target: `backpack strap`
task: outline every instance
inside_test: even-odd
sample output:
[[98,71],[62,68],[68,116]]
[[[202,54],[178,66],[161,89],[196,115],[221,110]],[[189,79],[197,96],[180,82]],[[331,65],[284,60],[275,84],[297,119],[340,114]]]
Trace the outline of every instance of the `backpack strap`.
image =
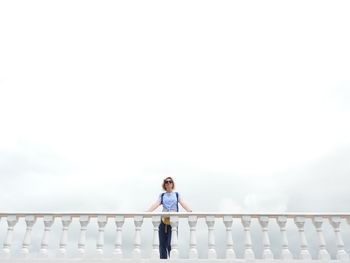
[[161,204],[163,204],[163,197],[165,193],[162,193],[161,196]]
[[177,213],[179,210],[178,203],[179,201],[178,196],[179,196],[178,192],[176,192],[177,204],[176,202],[177,208]]

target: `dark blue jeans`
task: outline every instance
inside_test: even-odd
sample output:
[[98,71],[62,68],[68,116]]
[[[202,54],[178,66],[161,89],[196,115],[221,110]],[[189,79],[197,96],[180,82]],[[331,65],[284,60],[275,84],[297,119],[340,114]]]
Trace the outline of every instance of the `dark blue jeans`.
[[165,225],[162,220],[159,226],[159,232],[158,230],[159,236],[159,245],[160,259],[167,259],[169,256],[170,258],[171,242],[171,234],[172,227],[169,225]]

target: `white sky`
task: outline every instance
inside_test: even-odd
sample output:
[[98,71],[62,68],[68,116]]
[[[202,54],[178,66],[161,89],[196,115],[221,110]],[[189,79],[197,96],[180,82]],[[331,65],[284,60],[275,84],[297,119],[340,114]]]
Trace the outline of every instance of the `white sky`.
[[[75,211],[101,212],[106,211],[144,211],[158,196],[163,178],[169,175],[174,177],[179,192],[194,211],[263,212],[305,211],[310,212],[349,212],[350,134],[350,1],[81,1],[62,1],[0,1],[0,211]],[[186,253],[188,233],[181,227],[180,243],[181,253]],[[279,229],[273,224],[275,234],[271,234],[273,250],[278,252]],[[106,244],[112,249],[114,228],[106,232]],[[206,233],[204,226],[199,233],[199,246],[205,247]],[[38,249],[42,232],[34,230],[33,245]],[[290,240],[291,249],[297,250],[299,245],[296,233]],[[132,227],[125,241],[130,250],[132,246]],[[89,238],[94,252],[96,237],[88,231]],[[0,223],[0,232],[5,234],[6,227],[4,219]],[[344,234],[345,244],[349,244],[349,226]],[[242,231],[234,244],[242,247]],[[254,246],[262,245],[258,236],[253,236]],[[328,225],[327,240],[335,237]],[[218,244],[224,240],[222,224],[220,234]],[[15,237],[19,249],[22,236]],[[56,236],[58,240],[60,228],[57,224]],[[318,248],[311,247],[314,257]],[[150,244],[150,235],[145,235],[149,240],[142,244]],[[335,245],[331,250],[334,259]],[[200,249],[201,256],[207,251]],[[223,244],[219,252],[223,255]]]
[[[162,179],[170,174],[178,181],[178,189],[195,210],[303,210],[301,206],[291,206],[292,196],[304,180],[319,180],[315,171],[324,163],[335,163],[349,154],[350,130],[350,73],[349,1],[236,1],[143,1],[114,2],[110,1],[2,1],[0,5],[0,175],[3,181],[3,209],[36,210],[145,210],[158,195]],[[330,169],[333,179],[350,171],[345,160],[335,173]],[[334,180],[334,194],[342,189],[343,179]],[[340,203],[349,200],[342,196],[338,196]],[[196,193],[203,195],[205,206]],[[320,205],[316,210],[329,209]]]

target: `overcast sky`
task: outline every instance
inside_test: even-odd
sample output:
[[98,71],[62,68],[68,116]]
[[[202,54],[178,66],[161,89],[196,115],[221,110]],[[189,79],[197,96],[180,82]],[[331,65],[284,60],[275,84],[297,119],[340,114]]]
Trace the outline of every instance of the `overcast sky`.
[[1,1],[0,9],[0,211],[111,212],[145,211],[161,192],[160,184],[166,176],[173,176],[179,192],[194,211],[267,212],[349,212],[350,138],[350,5],[348,1],[131,1]]

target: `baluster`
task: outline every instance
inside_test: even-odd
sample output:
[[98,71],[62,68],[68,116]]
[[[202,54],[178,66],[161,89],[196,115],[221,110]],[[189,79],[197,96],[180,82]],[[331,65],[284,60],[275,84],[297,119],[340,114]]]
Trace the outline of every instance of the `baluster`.
[[216,259],[217,257],[216,251],[215,248],[215,237],[214,228],[215,220],[215,216],[206,216],[206,223],[208,227],[208,259]]
[[90,217],[87,215],[81,215],[79,219],[80,225],[81,226],[79,239],[78,244],[78,251],[79,257],[83,257],[85,256],[86,238],[87,227],[90,221]]
[[197,220],[197,216],[189,216],[188,218],[188,222],[190,229],[190,245],[189,258],[192,259],[197,259],[198,257],[197,243],[196,236],[196,230]]
[[287,217],[283,216],[278,216],[277,220],[278,226],[279,224],[281,234],[282,242],[282,250],[281,257],[284,261],[285,260],[293,259],[293,255],[291,253],[289,249],[288,239],[287,238],[286,229]]
[[159,245],[159,232],[158,234],[160,221],[161,220],[160,216],[154,216],[152,217],[153,231],[153,239],[152,246],[153,244],[152,254],[152,258],[154,259],[158,259],[160,258]]
[[337,250],[337,254],[336,256],[338,260],[349,260],[349,256],[345,250],[344,249],[344,245],[343,240],[340,233],[340,228],[341,218],[337,216],[331,216],[333,217],[329,218],[329,221],[333,228],[335,233],[336,238]]
[[62,225],[63,227],[60,241],[59,248],[57,256],[60,257],[65,257],[67,252],[66,249],[68,238],[68,228],[72,220],[72,217],[69,215],[65,215],[61,217]]
[[51,227],[54,222],[54,217],[51,215],[46,215],[43,217],[44,227],[44,231],[43,236],[41,242],[41,246],[39,254],[39,257],[46,258],[49,256],[48,253],[48,240]]
[[3,246],[2,254],[3,257],[8,258],[11,256],[11,248],[12,244],[13,234],[14,227],[18,221],[18,219],[16,215],[8,215],[7,218],[7,225],[8,223],[7,233]]
[[311,256],[308,250],[308,245],[305,234],[304,230],[305,218],[306,217],[298,216],[294,218],[294,221],[298,228],[300,239],[300,252],[299,257],[300,259],[304,259],[311,260]]
[[263,259],[273,259],[273,255],[271,250],[270,247],[270,242],[268,233],[268,229],[269,217],[267,216],[262,216],[259,218],[259,222],[262,228],[263,236],[263,248],[264,246],[263,255]]
[[134,242],[133,257],[136,258],[141,258],[141,232],[141,228],[143,221],[143,216],[134,216],[135,234]]
[[21,254],[22,257],[28,257],[29,253],[29,249],[31,242],[31,234],[32,228],[36,220],[36,219],[33,215],[29,215],[25,217],[26,226],[26,230],[23,241],[22,245]]
[[225,258],[227,259],[231,259],[236,258],[236,256],[233,247],[232,230],[232,226],[233,220],[232,216],[224,216],[223,219],[224,224],[226,228],[226,251]]
[[177,231],[178,223],[178,216],[170,216],[170,224],[172,228],[171,231],[171,245],[170,258],[173,259],[177,259],[179,255],[178,246],[178,235]]
[[255,255],[253,250],[252,248],[252,244],[250,231],[251,217],[249,216],[242,216],[241,218],[242,224],[244,228],[245,236],[245,244],[244,259],[252,260],[255,259]]
[[317,232],[319,242],[319,246],[318,259],[325,260],[329,260],[331,259],[329,254],[327,250],[326,249],[326,245],[322,228],[323,220],[323,218],[321,217],[313,217],[313,220],[312,220]]
[[98,225],[98,235],[96,247],[97,256],[99,257],[103,256],[104,252],[103,253],[104,239],[104,229],[107,222],[107,216],[105,215],[99,215],[97,219]]
[[122,227],[124,223],[124,216],[116,216],[115,218],[116,230],[116,234],[115,247],[113,251],[113,257],[119,259],[123,257],[122,244]]

